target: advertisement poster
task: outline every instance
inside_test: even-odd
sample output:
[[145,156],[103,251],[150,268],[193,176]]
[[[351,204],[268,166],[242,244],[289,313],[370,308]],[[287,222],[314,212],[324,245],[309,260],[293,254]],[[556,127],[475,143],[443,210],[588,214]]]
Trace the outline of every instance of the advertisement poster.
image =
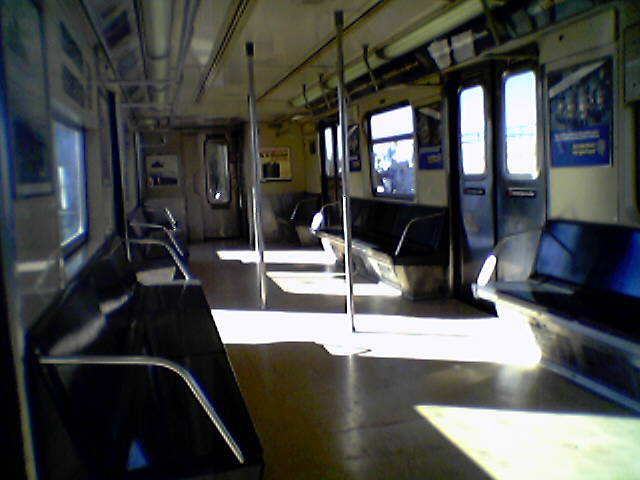
[[177,155],[150,155],[146,157],[147,182],[149,187],[175,186],[179,184],[178,159]]
[[553,167],[569,167],[607,165],[611,164],[612,115],[612,63],[610,58],[549,74],[549,92],[551,151],[551,163]]
[[361,171],[362,167],[361,165],[359,145],[359,130],[358,125],[350,125],[348,131],[348,149],[349,167],[349,171]]
[[7,0],[0,3],[0,14],[2,38],[0,43],[2,60],[5,67],[5,78],[10,144],[14,168],[15,192],[18,197],[45,195],[53,192],[52,165],[53,160],[50,147],[50,122],[48,108],[46,75],[45,68],[45,51],[43,47],[40,12],[33,2],[26,0]]
[[281,147],[279,148],[261,148],[259,153],[260,157],[260,162],[262,169],[262,181],[291,180],[290,148],[286,147]]
[[441,120],[440,103],[434,103],[427,106],[416,108],[416,124],[418,159],[418,166],[420,170],[439,169],[443,169],[444,167],[442,156],[441,135]]

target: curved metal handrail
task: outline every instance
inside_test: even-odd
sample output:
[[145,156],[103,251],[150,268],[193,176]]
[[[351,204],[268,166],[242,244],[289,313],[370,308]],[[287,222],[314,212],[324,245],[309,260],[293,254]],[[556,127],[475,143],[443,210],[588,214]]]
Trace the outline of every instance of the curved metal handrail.
[[[475,285],[479,286],[483,286],[488,283],[494,272],[498,264],[499,252],[507,242],[518,236],[542,231],[544,227],[535,227],[516,232],[511,233],[503,237],[499,240],[485,259],[476,279]],[[476,295],[477,287],[472,286],[472,290],[475,297]]]
[[167,250],[183,275],[186,280],[190,280],[192,276],[188,270],[188,269],[180,257],[167,242],[157,239],[137,238],[133,238],[129,237],[128,241],[133,244],[162,246]]
[[148,356],[126,356],[106,355],[48,356],[39,356],[39,363],[46,365],[80,365],[125,366],[150,366],[164,368],[177,374],[187,385],[194,396],[237,459],[242,465],[245,461],[244,456],[240,448],[195,378],[188,369],[172,361],[160,357]]
[[400,252],[411,226],[421,221],[442,216],[446,214],[443,212],[439,212],[432,214],[413,218],[408,222],[404,228],[401,236],[393,256],[398,256]]
[[147,228],[154,229],[162,229],[170,240],[179,254],[184,257],[185,253],[184,252],[177,242],[174,236],[175,228],[170,229],[164,225],[144,221],[146,222],[139,221],[134,219],[129,221],[129,225],[135,227]]
[[306,198],[301,200],[297,202],[292,213],[290,217],[290,221],[293,221],[301,204],[307,202],[312,201],[317,202],[319,198],[309,197],[311,198]]
[[324,211],[329,207],[335,206],[339,206],[341,202],[340,201],[336,201],[326,204],[322,205],[318,213],[319,213],[322,215],[323,221],[322,219],[322,223],[323,225],[325,221],[324,216]]
[[177,222],[168,207],[162,207],[162,208],[146,206],[142,206],[141,208],[143,211],[154,212],[162,212],[167,218],[167,219],[172,226],[175,231],[177,228]]

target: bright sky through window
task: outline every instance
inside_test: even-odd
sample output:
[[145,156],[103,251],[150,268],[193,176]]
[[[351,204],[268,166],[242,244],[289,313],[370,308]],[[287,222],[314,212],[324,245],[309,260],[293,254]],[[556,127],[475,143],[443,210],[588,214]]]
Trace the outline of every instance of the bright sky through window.
[[537,134],[536,89],[536,79],[533,70],[509,76],[505,82],[505,87],[506,163],[508,173],[516,175],[526,175],[534,178],[537,174],[537,150],[536,146]]
[[413,115],[411,106],[409,105],[403,107],[373,115],[371,118],[371,131],[372,139],[377,139],[402,135],[413,134]]
[[463,90],[460,95],[460,130],[463,172],[467,175],[475,175],[484,174],[486,165],[485,158],[485,121],[484,98],[484,88],[478,85]]
[[62,245],[67,245],[86,233],[86,186],[85,182],[83,136],[82,130],[54,121],[54,142],[55,156],[58,167],[60,212]]

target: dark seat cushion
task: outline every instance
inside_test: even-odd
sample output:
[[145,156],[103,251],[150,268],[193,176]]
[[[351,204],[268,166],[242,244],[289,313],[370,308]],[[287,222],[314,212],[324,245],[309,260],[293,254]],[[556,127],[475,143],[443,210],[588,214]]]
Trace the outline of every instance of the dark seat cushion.
[[543,307],[556,315],[581,322],[603,331],[640,340],[640,303],[640,230],[630,227],[561,220],[549,220],[545,226],[540,239],[533,274],[528,282],[496,282],[494,286],[499,294],[506,295]]
[[[605,291],[597,291],[564,285],[564,291],[552,288],[546,289],[537,281],[527,282],[500,282],[496,284],[496,290],[502,295],[507,295],[534,305],[541,306],[551,313],[567,319],[574,320],[614,335],[619,335],[632,338],[636,341],[640,341],[640,321],[629,321],[640,317],[640,303],[636,298]],[[558,286],[559,282],[554,282],[549,284]]]
[[[167,479],[184,478],[210,478],[218,473],[243,468],[243,478],[259,478],[262,464],[262,449],[232,370],[202,289],[198,284],[182,285],[145,286],[136,282],[131,264],[127,262],[123,244],[118,238],[115,247],[104,250],[71,282],[29,331],[28,342],[31,389],[39,393],[34,402],[35,423],[44,478],[66,478],[62,473],[68,463],[89,473],[81,478]],[[173,372],[163,368],[143,366],[41,365],[38,358],[45,355],[152,356],[175,362],[191,371],[244,453],[247,463],[241,467],[186,384]],[[61,420],[52,428],[52,413]],[[63,446],[61,438],[69,439]]]
[[[351,203],[352,231],[353,239],[361,245],[384,253],[391,257],[396,264],[440,264],[448,262],[448,252],[447,231],[446,227],[447,217],[445,208],[394,202],[386,202],[375,200],[352,198]],[[343,236],[342,230],[338,225],[321,229],[318,233],[319,237],[326,236],[338,239]],[[396,249],[406,226],[412,219],[426,217],[431,215],[435,217],[416,222],[409,229],[399,255],[395,255]]]

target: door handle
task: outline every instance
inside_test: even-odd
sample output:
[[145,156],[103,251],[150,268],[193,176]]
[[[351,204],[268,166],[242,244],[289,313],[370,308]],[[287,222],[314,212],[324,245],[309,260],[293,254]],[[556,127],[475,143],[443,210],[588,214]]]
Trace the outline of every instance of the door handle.
[[509,187],[507,190],[507,196],[514,198],[514,197],[521,198],[532,198],[536,197],[536,189],[532,188],[514,187]]

